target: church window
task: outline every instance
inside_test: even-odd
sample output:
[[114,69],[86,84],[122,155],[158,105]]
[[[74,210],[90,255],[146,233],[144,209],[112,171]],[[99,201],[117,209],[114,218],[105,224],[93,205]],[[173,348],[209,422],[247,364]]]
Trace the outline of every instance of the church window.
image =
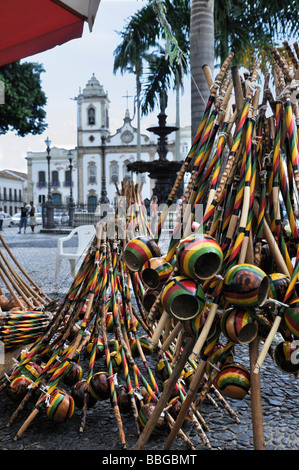
[[119,167],[117,163],[116,162],[112,162],[110,168],[110,182],[115,183],[113,182],[118,182],[119,178]]
[[38,176],[38,187],[41,188],[45,187],[46,186],[46,182],[45,171],[39,171]]
[[90,125],[94,125],[95,123],[95,109],[92,107],[91,106],[88,110],[88,124]]
[[96,166],[94,165],[90,165],[88,169],[88,183],[96,183]]
[[59,185],[59,180],[58,171],[52,171],[52,186],[54,187],[58,187]]
[[64,185],[69,187],[71,184],[71,174],[70,170],[66,170],[65,173],[65,183]]

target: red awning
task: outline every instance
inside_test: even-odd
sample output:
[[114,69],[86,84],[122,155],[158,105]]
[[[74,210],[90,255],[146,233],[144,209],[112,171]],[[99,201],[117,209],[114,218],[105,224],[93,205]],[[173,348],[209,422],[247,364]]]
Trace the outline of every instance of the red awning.
[[[62,44],[73,39],[81,37],[83,32],[84,21],[88,21],[91,29],[91,20],[89,16],[88,5],[92,10],[93,20],[100,0],[66,0],[65,2],[58,0],[18,0],[8,1],[2,0],[0,20],[0,66],[33,55]],[[83,4],[80,10],[80,4]]]

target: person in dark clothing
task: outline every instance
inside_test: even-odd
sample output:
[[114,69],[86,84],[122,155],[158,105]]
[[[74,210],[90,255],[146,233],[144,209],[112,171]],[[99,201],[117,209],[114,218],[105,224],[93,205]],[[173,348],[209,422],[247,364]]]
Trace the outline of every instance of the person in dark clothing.
[[29,225],[31,228],[32,232],[34,232],[35,222],[35,208],[32,201],[30,202],[29,221]]
[[3,223],[5,218],[5,214],[1,206],[0,211],[0,231],[4,230],[3,229]]
[[21,230],[23,226],[24,228],[24,233],[26,233],[26,231],[28,220],[28,210],[26,206],[26,205],[25,201],[22,208],[21,206],[21,214],[19,228],[19,232],[17,233],[21,233]]

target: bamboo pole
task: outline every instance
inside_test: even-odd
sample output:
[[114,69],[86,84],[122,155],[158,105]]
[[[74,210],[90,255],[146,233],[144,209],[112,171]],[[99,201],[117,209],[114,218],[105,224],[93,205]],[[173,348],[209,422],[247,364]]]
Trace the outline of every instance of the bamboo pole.
[[[182,430],[180,430],[178,435],[188,447],[192,450],[196,450],[196,449],[189,438],[186,435]],[[174,420],[169,413],[168,410],[165,410],[164,412],[170,428],[171,430],[173,426],[175,421]]]
[[[83,336],[83,332],[84,332],[88,323],[89,317],[91,313],[92,306],[94,299],[94,290],[90,296],[84,318],[81,325],[80,331],[77,336],[75,341],[71,348],[67,357],[60,367],[54,373],[50,380],[48,384],[48,389],[47,393],[50,395],[55,388],[64,371],[69,364],[69,362],[73,357],[78,347]],[[35,405],[34,409],[18,431],[14,438],[15,441],[22,436],[22,435],[30,425],[38,414],[40,410],[44,403],[45,396],[43,393]],[[102,234],[102,228],[100,225],[97,229],[97,249],[99,250]],[[99,269],[99,265],[96,265],[98,271]]]
[[29,307],[29,308],[33,309],[36,307],[35,306],[32,302],[25,294],[19,286],[16,280],[5,266],[1,259],[0,260],[0,268],[7,278],[15,290],[24,300]]
[[[172,430],[168,437],[164,447],[165,450],[170,449],[176,437],[178,432],[181,427],[191,405],[197,393],[205,372],[206,363],[208,358],[209,357],[202,353],[202,357],[192,378],[187,395],[182,405],[182,406]],[[225,347],[225,350],[228,350],[235,344],[229,341]],[[198,405],[195,402],[194,404],[197,409]]]
[[266,450],[265,443],[263,426],[262,403],[261,396],[261,392],[260,373],[254,373],[254,368],[257,360],[258,354],[258,350],[259,340],[257,336],[249,345],[250,361],[250,390],[252,421],[253,428],[254,450]]
[[[197,148],[200,141],[206,125],[213,104],[217,95],[218,89],[225,73],[234,55],[231,51],[223,63],[215,81],[210,89],[210,94],[203,117],[196,134],[193,140],[192,145],[184,162],[181,169],[177,175],[176,180],[170,193],[167,202],[159,220],[155,238],[159,239],[162,231],[162,227],[163,223],[167,216],[170,207],[174,200],[181,183],[186,172],[194,157]],[[208,74],[207,67],[203,66],[205,73]],[[211,76],[210,79],[211,83]]]
[[137,442],[134,447],[134,450],[141,450],[146,444],[165,406],[178,379],[190,353],[192,349],[194,341],[190,336],[186,341],[186,343],[180,358],[178,362],[175,366],[171,375],[156,405],[154,410],[142,432]]
[[50,301],[52,300],[40,289],[40,288],[32,279],[28,274],[23,268],[18,261],[14,256],[9,247],[3,238],[3,237],[0,233],[0,238],[1,242],[8,253],[16,265],[25,276],[28,280],[37,290],[39,292],[45,297],[45,300]]
[[[126,440],[122,421],[118,403],[113,374],[113,370],[112,366],[110,353],[108,345],[108,339],[106,329],[105,308],[106,296],[105,292],[102,302],[102,334],[105,350],[106,361],[109,375],[108,378],[110,386],[112,403],[115,418],[117,425],[120,440],[122,448],[125,449],[126,447]],[[104,248],[105,257],[104,262],[104,280],[106,288],[108,287],[108,268],[107,255],[108,251],[105,243]]]
[[18,284],[27,297],[32,298],[36,305],[38,306],[42,305],[42,307],[45,303],[44,299],[26,282],[25,281],[13,267],[11,264],[3,254],[1,250],[0,251],[0,255],[7,267],[11,274],[15,279]]
[[[286,274],[288,277],[290,274],[288,268],[282,255],[271,231],[266,219],[264,219],[263,226],[264,235],[266,239],[270,249],[271,253],[273,256],[280,272]],[[253,207],[256,218],[258,218],[259,208],[258,200],[257,202],[255,199],[254,203],[254,207]]]
[[109,248],[109,243],[108,246],[109,258],[111,265],[111,273],[110,277],[111,285],[111,291],[113,306],[113,314],[117,336],[121,346],[122,364],[127,385],[128,389],[128,394],[131,404],[137,430],[139,434],[138,418],[138,414],[133,388],[131,382],[127,360],[126,356],[129,352],[129,347],[125,340],[120,324],[118,305],[117,294],[117,281],[116,277],[117,267],[117,244],[115,241],[113,244],[113,249],[112,254]]

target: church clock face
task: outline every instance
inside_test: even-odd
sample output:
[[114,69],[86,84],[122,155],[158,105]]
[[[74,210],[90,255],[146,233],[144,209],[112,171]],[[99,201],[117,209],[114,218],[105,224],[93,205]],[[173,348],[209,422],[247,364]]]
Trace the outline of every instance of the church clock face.
[[124,131],[121,136],[121,138],[123,142],[128,143],[132,141],[133,140],[133,136],[132,132],[128,131]]

